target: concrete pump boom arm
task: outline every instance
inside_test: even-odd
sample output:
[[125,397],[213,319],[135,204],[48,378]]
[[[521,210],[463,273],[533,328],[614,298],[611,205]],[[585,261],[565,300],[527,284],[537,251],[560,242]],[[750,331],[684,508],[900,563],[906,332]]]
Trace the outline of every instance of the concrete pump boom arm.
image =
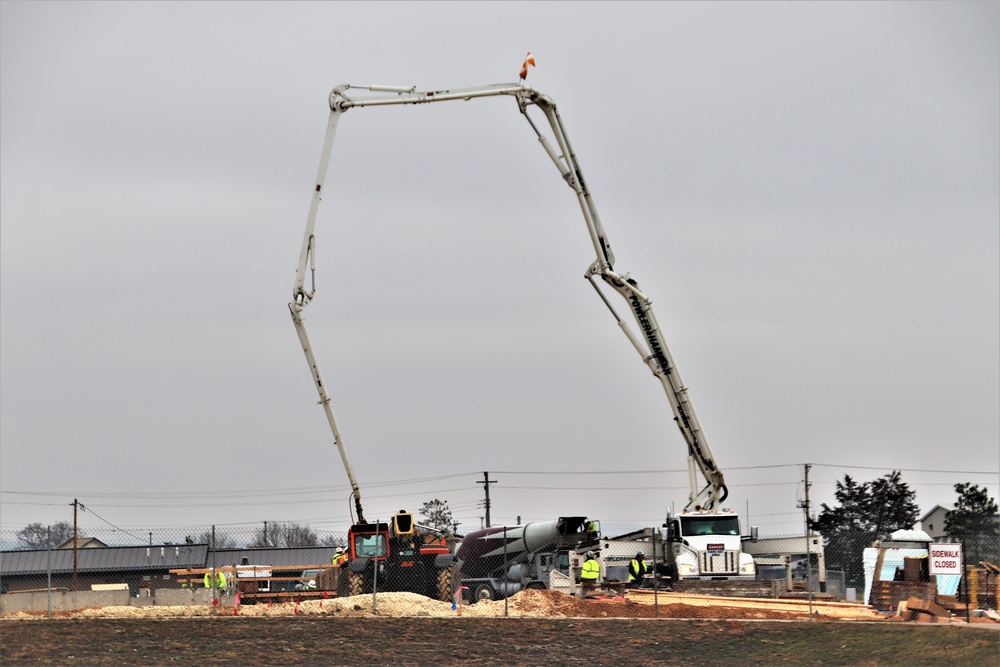
[[[329,95],[330,115],[305,230],[289,309],[317,390],[351,485],[359,521],[364,522],[360,492],[326,388],[307,333],[302,312],[315,296],[315,222],[338,123],[341,115],[348,110],[357,107],[421,104],[499,96],[514,97],[520,110],[564,180],[576,194],[597,258],[587,270],[586,275],[628,338],[665,390],[677,423],[688,446],[690,490],[688,507],[712,508],[727,496],[723,475],[718,467],[652,310],[652,302],[628,274],[620,275],[614,271],[615,257],[553,99],[518,82],[470,88],[433,91],[417,91],[416,87],[344,84],[334,88]],[[635,335],[614,309],[594,280],[598,275],[629,303],[643,336]],[[528,113],[529,106],[535,106],[543,113],[555,137],[556,147],[541,133]],[[702,487],[697,482],[696,471],[700,472],[707,483]],[[307,267],[311,274],[310,288],[306,290],[305,281]]]

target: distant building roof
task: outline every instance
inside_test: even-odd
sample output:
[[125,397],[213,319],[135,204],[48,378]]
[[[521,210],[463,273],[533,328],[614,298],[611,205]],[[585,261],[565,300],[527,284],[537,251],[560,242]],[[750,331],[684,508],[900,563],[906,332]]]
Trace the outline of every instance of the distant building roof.
[[242,564],[246,558],[246,563],[256,565],[287,566],[321,564],[330,563],[335,551],[335,546],[318,546],[312,547],[223,549],[208,553],[204,567],[222,567]]
[[[91,548],[104,548],[109,546],[97,538],[93,537],[85,537],[81,536],[76,538],[76,549]],[[70,539],[56,547],[56,549],[74,549],[74,538],[70,538]]]
[[901,529],[892,533],[890,537],[893,541],[928,542],[932,541],[931,537],[923,530],[905,529]]
[[[204,544],[183,544],[124,547],[80,548],[77,552],[77,572],[135,571],[162,570],[189,568],[220,567],[242,564],[244,557],[247,563],[256,565],[289,566],[323,564],[332,562],[335,546],[284,548],[222,549],[213,552]],[[45,574],[50,571],[54,573],[71,573],[73,569],[73,548],[46,550],[21,550],[0,552],[0,576]]]
[[941,505],[936,505],[922,517],[919,520],[920,524],[926,520],[933,514],[939,510],[950,511],[950,509]]
[[[195,568],[204,567],[208,545],[186,545],[161,545],[134,547],[83,548],[77,551],[77,572],[165,570],[177,568]],[[4,551],[0,553],[0,576],[54,573],[72,573],[74,549]]]

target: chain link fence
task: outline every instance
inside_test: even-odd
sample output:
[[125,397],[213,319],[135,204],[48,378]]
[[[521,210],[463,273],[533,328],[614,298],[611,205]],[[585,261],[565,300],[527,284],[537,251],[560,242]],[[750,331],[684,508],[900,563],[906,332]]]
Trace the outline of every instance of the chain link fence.
[[[113,606],[177,606],[238,607],[242,605],[300,605],[304,602],[351,598],[352,608],[375,614],[386,612],[391,599],[394,614],[427,615],[427,600],[461,613],[466,604],[503,600],[502,613],[512,613],[506,602],[525,589],[539,589],[546,596],[570,595],[653,605],[655,616],[677,616],[675,605],[705,604],[701,598],[725,599],[726,609],[760,609],[764,602],[852,604],[892,612],[911,597],[964,604],[974,609],[996,609],[1000,537],[985,534],[964,540],[964,576],[930,576],[927,543],[885,541],[858,549],[797,536],[743,540],[744,550],[754,553],[755,570],[751,576],[696,580],[677,575],[666,554],[677,547],[658,534],[649,542],[625,546],[648,554],[648,573],[630,582],[631,554],[615,559],[611,541],[602,538],[581,549],[528,552],[517,549],[518,534],[496,533],[491,571],[480,571],[455,557],[460,538],[414,534],[404,540],[378,531],[351,536],[345,532],[318,532],[292,525],[274,524],[254,528],[210,527],[147,534],[147,539],[117,530],[93,530],[74,538],[51,530],[0,532],[0,613]],[[600,564],[599,579],[589,583],[580,579],[589,550]]]

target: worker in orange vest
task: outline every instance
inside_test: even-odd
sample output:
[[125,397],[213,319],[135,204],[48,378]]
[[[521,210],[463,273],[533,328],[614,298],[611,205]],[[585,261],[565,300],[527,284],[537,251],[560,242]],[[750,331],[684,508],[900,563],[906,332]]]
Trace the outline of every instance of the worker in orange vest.
[[344,564],[348,559],[348,555],[344,547],[337,547],[332,558],[331,562],[333,566],[338,567]]

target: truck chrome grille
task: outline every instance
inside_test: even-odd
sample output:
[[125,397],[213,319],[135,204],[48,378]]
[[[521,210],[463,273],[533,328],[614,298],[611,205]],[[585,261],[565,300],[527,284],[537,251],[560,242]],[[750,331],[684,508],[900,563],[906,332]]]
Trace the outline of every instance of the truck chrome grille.
[[704,551],[700,553],[700,568],[701,574],[706,575],[714,574],[723,575],[734,575],[738,573],[739,561],[739,552],[735,550],[726,550],[724,551]]

